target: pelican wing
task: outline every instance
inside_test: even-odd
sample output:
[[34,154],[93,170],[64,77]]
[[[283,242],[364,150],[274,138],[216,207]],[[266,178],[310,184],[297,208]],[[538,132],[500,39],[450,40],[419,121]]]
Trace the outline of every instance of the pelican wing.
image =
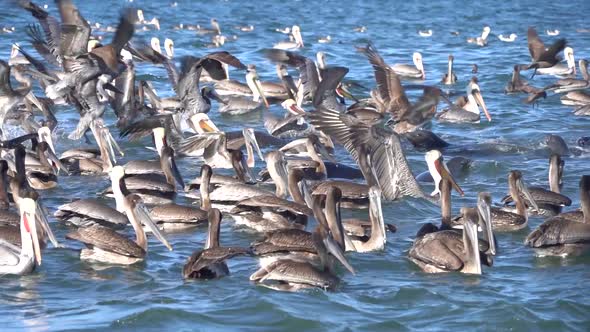
[[90,247],[96,247],[103,250],[126,256],[141,258],[145,256],[146,252],[134,242],[109,228],[101,226],[95,225],[93,226],[79,229],[66,235],[66,238],[79,241]]
[[423,263],[437,267],[437,268],[449,271],[460,271],[463,267],[464,263],[458,254],[462,252],[463,248],[462,238],[459,233],[452,231],[439,231],[441,232],[430,233],[416,239],[409,253],[410,257]]
[[270,49],[265,50],[265,54],[271,61],[284,64],[288,66],[297,68],[299,72],[299,78],[304,99],[308,100],[313,98],[313,96],[319,85],[319,79],[317,67],[314,62],[310,59],[294,52],[277,49]]
[[346,74],[348,73],[349,69],[345,67],[328,67],[322,73],[322,80],[318,86],[313,96],[313,104],[315,108],[321,107],[331,109],[339,109],[341,106],[336,97],[336,89]]
[[590,224],[573,221],[557,216],[546,221],[542,224],[525,239],[525,244],[535,248],[554,245],[581,243],[590,243]]
[[295,213],[310,216],[313,214],[312,210],[305,205],[283,199],[273,195],[269,195],[267,196],[259,196],[248,198],[237,203],[235,207],[232,209],[231,213],[237,213],[241,211],[243,207],[253,207],[274,208],[284,210],[288,210]]
[[11,86],[10,81],[10,71],[11,71],[10,67],[5,61],[1,60],[0,61],[0,96],[11,96],[15,94],[15,93]]
[[80,13],[77,7],[73,4],[71,0],[58,0],[57,3],[60,13],[62,23],[61,27],[60,36],[59,48],[61,56],[76,56],[82,54],[87,53],[87,46],[91,31],[90,25],[88,23]]
[[224,262],[226,259],[230,259],[237,256],[249,254],[250,250],[248,248],[234,247],[215,247],[207,249],[196,251],[189,258],[183,269],[183,275],[188,275],[194,271],[199,271],[204,268],[213,264]]
[[[223,132],[213,132],[211,133],[197,134],[187,138],[181,141],[177,149],[177,153],[189,154],[199,150],[204,149],[208,147],[212,144],[216,146],[222,141],[221,136],[225,136]],[[214,151],[218,150],[215,147]]]
[[529,51],[533,60],[537,61],[545,51],[545,46],[544,44],[539,37],[534,27],[529,27],[528,30],[527,35],[528,45]]
[[162,114],[164,115],[151,116],[135,122],[122,129],[119,136],[124,137],[129,136],[130,141],[134,141],[146,136],[152,134],[152,130],[156,128],[161,127],[165,128],[168,134],[172,128],[176,128],[173,118],[170,114]]
[[381,100],[386,108],[386,111],[391,112],[396,120],[400,118],[409,110],[411,106],[403,88],[399,77],[390,66],[388,66],[372,44],[368,44],[366,48],[358,48],[359,51],[366,55],[374,69],[375,79],[376,80]]
[[269,281],[275,281],[289,283],[303,284],[323,288],[332,288],[338,284],[338,278],[328,272],[320,271],[307,262],[299,262],[288,260],[279,260],[265,267],[263,267],[252,275],[250,279],[260,282]]
[[245,70],[247,67],[238,59],[230,53],[225,51],[219,52],[214,52],[207,55],[198,61],[198,65],[202,66],[209,74],[214,80],[223,80],[228,78],[222,64],[226,64],[241,70]]

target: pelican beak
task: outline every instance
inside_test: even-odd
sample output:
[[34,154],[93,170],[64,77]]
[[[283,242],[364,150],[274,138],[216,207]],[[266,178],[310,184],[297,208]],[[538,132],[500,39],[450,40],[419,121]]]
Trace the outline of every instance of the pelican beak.
[[353,101],[358,102],[358,99],[354,97],[350,91],[341,84],[337,87],[336,91],[341,97],[350,99],[351,100],[355,100]]
[[496,246],[492,228],[490,206],[488,202],[484,200],[479,200],[477,206],[478,211],[480,215],[480,221],[484,223],[481,226],[483,231],[486,232],[486,239],[489,243],[489,247],[485,254],[496,255]]
[[533,198],[531,193],[530,192],[522,179],[518,179],[517,184],[518,187],[528,201],[531,206],[537,211],[539,211],[539,208],[536,202]]
[[245,183],[249,184],[253,184],[257,183],[255,175],[253,174],[252,169],[248,167],[246,158],[242,158],[242,159],[240,163],[242,169],[242,173],[244,174],[245,179]]
[[492,120],[491,116],[487,108],[483,98],[480,91],[478,90],[474,90],[472,93],[477,102],[482,108],[486,117],[487,118],[490,123]]
[[205,132],[216,132],[216,131],[209,123],[209,121],[205,120],[200,120],[198,123],[199,127]]
[[244,137],[247,141],[248,139],[248,144],[253,145],[257,153],[260,158],[260,160],[264,161],[264,157],[262,153],[258,143],[253,129],[249,128],[245,129],[244,130]]
[[42,201],[38,201],[36,205],[35,213],[34,215],[37,221],[41,226],[47,235],[52,244],[55,248],[59,248],[63,247],[57,240],[49,225],[49,223],[41,202]]
[[466,273],[476,274],[480,275],[482,273],[481,268],[481,261],[480,257],[477,230],[477,225],[471,220],[469,219],[465,221],[463,232],[464,242],[467,237],[468,247],[464,249],[468,251],[468,255],[471,259],[467,266],[463,267]]
[[464,193],[460,186],[459,186],[454,178],[448,169],[446,164],[442,159],[441,157],[434,162],[436,170],[438,171],[441,177],[441,179],[445,179],[449,181],[451,184],[452,188],[454,188],[456,192],[460,194],[462,196],[464,196]]
[[25,97],[25,99],[26,99],[33,104],[40,110],[44,110],[44,106],[43,105],[37,98],[33,93],[32,91],[29,91]]
[[266,108],[268,109],[270,106],[266,98],[263,90],[260,84],[260,82],[257,75],[253,78],[253,82],[255,86],[260,97],[261,97]]
[[293,115],[302,115],[306,114],[305,110],[304,110],[299,106],[296,104],[294,104],[287,108]]
[[343,250],[339,244],[335,241],[331,235],[328,235],[323,238],[323,242],[328,252],[332,254],[342,265],[354,275],[355,271],[346,258],[344,254]]
[[40,266],[42,262],[42,257],[39,239],[36,227],[35,215],[25,212],[23,215],[25,227],[27,227],[27,231],[29,231],[33,244],[33,249],[36,263]]
[[382,238],[382,244],[384,248],[386,241],[386,231],[384,221],[384,219],[381,202],[381,196],[382,194],[380,189],[376,186],[370,188],[369,192],[370,206],[369,212],[371,221],[376,220],[377,222],[371,224],[378,226],[378,230],[371,230],[374,231],[378,231],[378,232]]
[[162,234],[150,216],[149,213],[143,203],[135,204],[135,207],[132,211],[138,221],[148,227],[154,236],[172,252],[173,248]]
[[112,157],[116,164],[116,155],[115,150],[122,156],[124,156],[124,153],[110,132],[107,127],[103,127],[105,128],[102,128],[103,134],[103,139],[106,143],[109,151]]
[[175,162],[175,160],[173,156],[170,156],[167,161],[169,163],[172,174],[174,178],[178,185],[180,185],[181,188],[184,188],[184,182],[180,173]]
[[214,89],[210,89],[207,94],[208,97],[213,99],[225,105],[228,104],[226,103],[228,102],[221,98],[221,97]]
[[59,175],[59,170],[61,170],[68,175],[70,174],[66,167],[64,166],[55,154],[51,149],[51,146],[46,152],[45,150],[45,155],[49,163],[53,163],[58,168],[57,172]]

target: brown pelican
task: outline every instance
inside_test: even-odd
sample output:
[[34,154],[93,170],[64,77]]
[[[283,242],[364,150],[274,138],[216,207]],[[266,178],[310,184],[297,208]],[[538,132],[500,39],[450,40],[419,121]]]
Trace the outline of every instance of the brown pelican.
[[41,265],[42,260],[40,243],[36,227],[36,221],[37,206],[36,201],[30,198],[23,198],[19,201],[20,219],[20,226],[21,246],[20,248],[0,238],[0,275],[10,274],[15,275],[21,275],[30,273],[35,270],[36,265]]
[[489,122],[492,120],[482,96],[478,83],[477,77],[473,77],[467,86],[466,90],[467,96],[460,98],[460,102],[451,106],[450,108],[442,111],[437,114],[436,117],[439,121],[450,122],[469,122],[480,123],[480,106]]
[[[27,169],[26,172],[28,181],[31,187],[38,190],[55,188],[57,185],[57,173],[61,170],[68,174],[68,171],[55,155],[47,142],[42,141],[37,144],[37,149],[39,165],[27,165]],[[51,163],[56,164],[57,171],[54,167]]]
[[291,228],[304,229],[307,224],[307,217],[312,215],[312,211],[305,205],[287,200],[273,195],[262,195],[238,201],[235,206],[230,212],[237,225],[243,225],[259,232],[266,232],[281,229],[287,229]]
[[[463,231],[459,232],[454,230],[443,230],[426,234],[416,238],[412,247],[409,253],[410,260],[420,267],[424,272],[431,273],[451,272],[453,271],[470,274],[481,274],[481,265],[479,249],[479,242],[477,233],[478,223],[480,216],[477,209],[473,208],[462,208],[461,213],[464,217]],[[483,221],[489,223],[489,219]]]
[[226,260],[239,255],[247,254],[251,251],[245,248],[233,247],[221,247],[219,239],[220,231],[220,225],[222,217],[219,210],[214,208],[209,210],[208,215],[208,231],[205,245],[203,250],[197,250],[188,258],[183,268],[182,274],[184,279],[211,279],[223,277],[229,274],[229,270],[225,261]]
[[79,227],[89,227],[95,225],[100,225],[114,229],[123,229],[128,223],[127,217],[122,213],[94,199],[81,199],[59,206],[53,216],[60,221]]
[[273,45],[273,48],[278,49],[286,50],[303,48],[305,46],[304,45],[300,29],[300,27],[296,25],[294,25],[291,29],[290,34],[291,32],[292,40],[290,41],[286,41],[277,43]]
[[544,89],[547,90],[552,90],[556,93],[568,93],[573,91],[585,89],[590,87],[590,76],[587,69],[588,61],[582,58],[579,62],[580,71],[583,78],[582,79],[570,78],[561,79],[549,86]]
[[537,74],[546,75],[558,76],[559,77],[563,76],[576,75],[576,66],[573,49],[570,47],[565,47],[563,51],[566,62],[565,64],[558,63],[550,67],[546,68],[538,68],[536,72]]
[[[309,114],[310,123],[314,125],[316,129],[322,131],[344,146],[359,166],[369,186],[378,185],[382,192],[384,200],[394,200],[406,195],[416,197],[427,197],[419,186],[411,171],[402,148],[399,136],[391,130],[378,124],[369,124],[356,121],[354,116],[323,107],[319,107],[316,111]],[[322,100],[314,100],[314,104],[320,104]],[[321,85],[326,83],[322,81]]]
[[544,44],[539,37],[536,31],[533,27],[529,27],[527,35],[529,51],[533,61],[527,68],[530,69],[535,69],[534,76],[539,68],[549,68],[554,66],[560,61],[557,57],[557,54],[565,48],[567,43],[566,39],[558,39],[550,48],[546,49]]
[[584,174],[580,181],[580,201],[583,217],[580,221],[578,218],[571,218],[571,213],[563,213],[548,219],[525,238],[525,245],[534,248],[537,255],[542,256],[557,256],[578,255],[586,252],[590,247],[590,176]]
[[116,142],[110,133],[107,127],[100,121],[94,120],[90,127],[96,134],[94,135],[99,149],[84,149],[78,148],[69,150],[62,153],[60,157],[60,162],[65,165],[70,173],[83,175],[108,173],[113,166],[111,158],[114,154],[113,146]]
[[251,97],[243,96],[227,96],[223,98],[223,102],[218,111],[223,114],[238,115],[261,110],[269,107],[269,103],[265,95],[260,83],[255,67],[251,65],[248,68],[248,72],[246,75],[246,82],[248,87],[251,91],[252,95]]
[[[516,208],[516,212],[511,212],[499,207],[491,207],[491,222],[494,230],[499,232],[516,231],[527,227],[528,223],[528,215],[526,205],[523,196],[527,200],[534,210],[538,210],[539,208],[536,203],[524,182],[521,171],[509,171],[508,180],[510,195],[515,203]],[[460,223],[464,220],[461,216],[454,218],[454,222]]]
[[481,36],[468,38],[467,41],[469,43],[475,44],[479,46],[486,46],[487,44],[487,39],[492,29],[488,26],[484,26]]
[[516,40],[517,36],[515,33],[511,33],[511,34],[507,36],[501,35],[503,34],[498,35],[498,39],[501,41],[506,42],[514,42]]
[[[344,243],[334,238],[334,234],[322,213],[321,208],[315,199],[314,210],[314,214],[319,224],[315,231],[311,235],[311,241],[320,261],[319,267],[311,261],[304,258],[300,260],[295,260],[287,258],[275,260],[267,265],[262,265],[261,268],[250,276],[250,280],[267,287],[278,290],[287,291],[295,291],[307,288],[320,288],[328,290],[333,290],[339,285],[339,279],[333,271],[328,255],[331,254],[354,275],[354,270],[347,260],[344,255]],[[289,237],[281,237],[286,240]]]
[[425,78],[425,72],[421,53],[417,52],[414,52],[412,57],[414,66],[409,65],[405,64],[395,64],[391,67],[394,72],[402,77],[407,78],[412,78],[424,80]]
[[[558,214],[561,210],[563,206],[571,206],[571,199],[559,193],[562,185],[562,181],[564,162],[558,154],[552,154],[549,161],[549,186],[550,190],[540,187],[528,187],[529,192],[539,208],[539,210],[529,211],[530,212],[537,213],[544,216],[552,216]],[[512,196],[506,196],[502,200],[505,204],[512,203]]]
[[528,67],[525,65],[514,65],[511,81],[506,85],[505,89],[505,93],[516,93],[521,92],[531,94],[537,94],[543,92],[544,90],[530,85],[526,80],[521,77],[520,72],[522,69],[526,69]]
[[130,265],[144,260],[146,256],[148,244],[146,235],[142,227],[142,223],[148,227],[157,239],[165,245],[169,250],[173,249],[160,232],[155,224],[152,220],[140,197],[134,194],[125,196],[122,202],[122,208],[133,227],[136,235],[136,240],[134,241],[114,231],[110,228],[98,225],[78,229],[75,231],[67,234],[65,238],[76,240],[85,244],[87,248],[81,250],[80,259],[110,264]]
[[448,69],[447,73],[445,73],[441,81],[443,84],[447,85],[451,85],[456,83],[457,81],[457,77],[453,70],[453,65],[454,57],[451,55],[449,55],[448,60]]
[[[187,155],[195,155],[199,150],[203,150],[203,157],[206,163],[213,168],[233,168],[233,163],[231,153],[232,149],[227,148],[227,138],[225,132],[208,132],[191,136],[180,143],[178,152]],[[254,148],[261,159],[263,159],[261,151],[252,128],[244,128],[242,132],[248,156],[247,162],[249,167],[254,167],[255,163],[254,154]]]
[[365,48],[356,48],[361,52],[365,54],[368,58],[373,67],[378,89],[378,93],[376,101],[380,113],[390,112],[395,124],[394,131],[398,133],[403,133],[415,130],[427,122],[434,116],[440,95],[440,89],[429,87],[425,87],[423,96],[418,101],[413,104],[410,103],[401,84],[400,78],[393,68],[387,65],[382,58],[373,45],[369,43]]

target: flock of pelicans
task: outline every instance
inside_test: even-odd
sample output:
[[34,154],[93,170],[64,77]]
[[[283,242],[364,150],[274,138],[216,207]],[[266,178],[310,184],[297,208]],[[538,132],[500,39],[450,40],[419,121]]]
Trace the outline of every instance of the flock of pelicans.
[[[212,52],[200,58],[187,56],[180,59],[180,69],[174,64],[173,43],[166,40],[163,54],[158,40],[149,44],[130,40],[137,25],[152,24],[132,10],[123,11],[111,42],[105,45],[91,38],[91,28],[71,0],[57,0],[59,19],[28,0],[18,2],[37,22],[28,27],[31,44],[43,61],[17,45],[9,62],[0,61],[0,124],[20,126],[28,134],[10,139],[2,135],[0,169],[0,274],[30,274],[42,260],[42,251],[48,239],[56,247],[63,247],[53,234],[42,201],[42,190],[58,186],[59,176],[109,175],[111,185],[102,195],[115,198],[115,209],[91,197],[61,205],[53,216],[72,228],[65,238],[85,244],[79,259],[108,264],[133,264],[145,259],[148,248],[146,230],[172,251],[166,232],[183,232],[208,224],[205,247],[188,258],[182,270],[183,278],[217,278],[229,273],[225,260],[240,255],[258,257],[260,268],[249,277],[253,282],[284,291],[312,287],[332,289],[340,282],[334,265],[338,262],[354,274],[345,252],[383,251],[388,232],[395,232],[397,226],[385,223],[380,202],[398,200],[410,195],[441,206],[441,225],[427,224],[420,228],[408,253],[409,259],[426,273],[455,272],[482,274],[482,264],[491,266],[498,247],[493,233],[523,230],[531,213],[548,217],[524,241],[540,255],[582,254],[590,243],[590,176],[583,176],[579,183],[581,210],[560,211],[572,201],[560,193],[563,164],[558,148],[549,161],[549,189],[527,186],[520,171],[508,173],[509,195],[502,200],[503,206],[492,205],[490,193],[479,193],[475,207],[464,207],[456,217],[451,212],[451,192],[464,193],[452,174],[457,172],[455,157],[446,164],[440,151],[447,143],[422,126],[431,121],[479,123],[482,109],[487,121],[492,121],[475,76],[467,83],[466,94],[453,103],[438,87],[422,86],[423,96],[410,103],[400,82],[405,78],[424,79],[425,72],[420,53],[413,54],[414,65],[388,65],[372,43],[357,49],[372,65],[377,86],[366,99],[355,99],[342,81],[349,69],[326,65],[323,53],[318,54],[317,63],[293,51],[304,46],[299,27],[288,29],[294,38],[264,52],[276,66],[280,82],[261,82],[253,65],[247,66],[227,52]],[[590,114],[590,96],[583,90],[590,85],[585,59],[578,62],[582,79],[578,78],[572,51],[561,38],[547,49],[533,28],[528,29],[528,41],[532,63],[514,66],[514,76],[505,89],[508,93],[526,92],[530,103],[552,90],[563,94],[563,103],[577,106],[576,114]],[[69,139],[94,138],[97,148],[67,150],[57,157],[52,133],[58,123],[52,111],[54,105],[68,105],[78,111],[81,119]],[[117,165],[116,158],[124,153],[102,118],[108,104],[115,113],[120,135],[134,141],[151,135],[155,146],[154,160],[136,160]],[[264,111],[266,132],[246,128],[238,132],[221,132],[207,115],[215,99],[221,113],[234,114]],[[136,62],[148,62],[166,68],[176,96],[161,99],[148,81],[136,81]],[[231,216],[235,223],[261,233],[260,238],[247,248],[222,246],[219,236],[222,218]],[[403,152],[402,138],[424,150],[429,173],[415,178]],[[186,185],[174,160],[182,156],[203,160],[199,177]],[[563,77],[547,88],[534,88],[518,73],[524,70]],[[344,147],[359,168],[339,164],[334,158],[335,143]],[[367,220],[342,220],[341,209],[368,209]],[[442,85],[457,84],[451,55]],[[199,200],[200,207],[175,204],[180,193]],[[270,104],[282,104],[287,114],[280,119],[266,111]],[[246,71],[245,82],[229,79],[229,68]],[[251,173],[258,157],[267,167],[257,176]],[[435,190],[428,195],[417,181],[433,182]],[[216,174],[218,168],[234,169],[235,177]],[[45,98],[32,93],[33,82],[44,90]],[[220,34],[219,24],[213,20],[213,29],[201,33]],[[135,239],[125,236],[128,223],[133,227]],[[563,51],[568,65],[562,65],[557,55]],[[289,75],[289,68],[299,72],[298,80]],[[487,38],[489,27],[475,43]],[[344,104],[345,99],[355,100],[349,107]],[[307,228],[310,219],[315,220],[313,229]],[[11,74],[20,86],[12,86]],[[271,152],[263,156],[261,146]],[[43,120],[34,117],[41,111]]]

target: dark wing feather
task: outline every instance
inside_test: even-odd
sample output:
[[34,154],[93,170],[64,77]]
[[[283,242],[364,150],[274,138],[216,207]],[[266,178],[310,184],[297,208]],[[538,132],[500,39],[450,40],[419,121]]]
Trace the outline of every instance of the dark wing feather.
[[525,241],[525,244],[537,248],[547,246],[565,244],[584,243],[590,243],[590,224],[573,221],[557,216],[547,220],[534,231],[528,235]]
[[115,50],[115,54],[118,56],[123,48],[132,37],[134,33],[135,14],[130,10],[132,9],[127,9],[120,18],[117,28],[116,32],[111,43]]
[[168,130],[173,126],[175,126],[171,115],[159,115],[157,116],[152,116],[135,122],[131,124],[125,128],[120,132],[120,137],[130,136],[130,140],[135,140],[152,134],[152,130],[156,128],[161,127],[165,128],[167,132],[171,132]]
[[322,73],[322,80],[314,94],[313,99],[313,105],[317,108],[321,106],[324,108],[333,109],[338,109],[338,105],[339,103],[336,98],[336,94],[335,90],[349,70],[345,67],[331,67],[325,69]]
[[528,46],[530,54],[534,61],[538,61],[543,53],[545,52],[545,46],[544,44],[539,37],[534,27],[529,27],[528,30],[527,34]]
[[429,233],[420,238],[417,238],[409,253],[409,256],[424,263],[446,270],[455,271],[460,271],[463,267],[464,264],[462,259],[457,256],[455,247],[462,247],[462,237],[453,231],[440,231],[442,232]]
[[10,67],[4,60],[0,60],[0,96],[11,96],[15,94],[15,93],[11,86],[10,79],[10,71],[11,71]]

